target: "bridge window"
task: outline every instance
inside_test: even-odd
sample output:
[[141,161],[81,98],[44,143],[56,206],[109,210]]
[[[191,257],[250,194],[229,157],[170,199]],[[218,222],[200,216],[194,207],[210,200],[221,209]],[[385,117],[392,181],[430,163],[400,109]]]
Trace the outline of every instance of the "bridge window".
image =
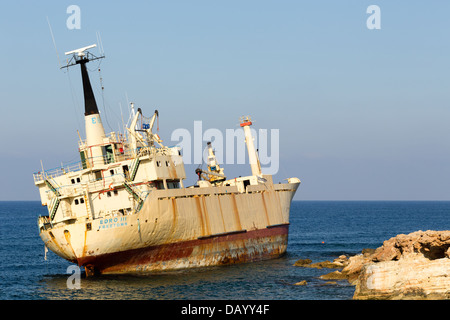
[[163,181],[156,181],[155,184],[156,188],[159,189],[164,189],[164,185]]
[[129,176],[129,170],[128,165],[123,165],[125,166],[122,166],[124,175],[127,179]]
[[102,173],[99,169],[99,171],[96,171],[94,172],[95,176],[95,180],[101,180],[102,178]]
[[167,181],[167,185],[168,189],[176,189],[180,188],[180,185],[178,180],[175,180],[171,181]]
[[105,159],[107,164],[114,162],[113,151],[112,145],[105,145],[107,146],[102,146],[102,151],[104,158]]

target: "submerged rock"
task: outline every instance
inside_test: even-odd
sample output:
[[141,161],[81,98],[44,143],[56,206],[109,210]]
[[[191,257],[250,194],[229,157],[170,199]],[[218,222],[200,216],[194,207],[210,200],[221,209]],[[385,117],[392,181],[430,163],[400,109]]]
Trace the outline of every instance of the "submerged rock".
[[301,259],[297,260],[294,264],[294,266],[304,266],[308,265],[312,263],[312,260],[310,259]]
[[325,282],[319,285],[322,286],[333,285],[337,285],[338,283],[334,281],[329,281]]
[[339,271],[333,271],[333,272],[323,275],[322,275],[318,278],[325,280],[340,280],[347,279],[347,275],[346,274]]
[[325,261],[312,263],[312,259],[301,259],[295,262],[294,266],[306,267],[311,268],[315,268],[319,269],[326,268],[334,269],[339,268],[343,268],[347,263],[347,256],[343,255],[338,258],[337,258],[332,262],[331,262],[327,260]]

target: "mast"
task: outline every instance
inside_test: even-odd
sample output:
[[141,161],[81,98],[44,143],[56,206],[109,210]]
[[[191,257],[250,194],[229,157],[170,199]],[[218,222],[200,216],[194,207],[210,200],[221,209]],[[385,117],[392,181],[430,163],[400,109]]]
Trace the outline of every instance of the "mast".
[[261,177],[262,175],[260,163],[257,153],[254,146],[254,139],[252,135],[250,127],[252,124],[251,120],[249,116],[245,117],[242,117],[240,121],[240,126],[243,127],[245,135],[245,139],[247,147],[249,158],[249,160],[253,176],[257,176]]

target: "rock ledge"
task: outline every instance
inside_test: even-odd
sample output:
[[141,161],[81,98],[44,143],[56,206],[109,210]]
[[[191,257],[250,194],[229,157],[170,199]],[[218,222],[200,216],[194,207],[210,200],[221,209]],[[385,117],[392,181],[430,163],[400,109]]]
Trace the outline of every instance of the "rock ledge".
[[450,231],[433,231],[429,230],[413,232],[407,235],[401,234],[386,241],[371,254],[364,256],[356,256],[349,259],[349,264],[341,271],[347,274],[351,283],[356,285],[354,299],[444,299],[450,299],[450,258]]
[[342,271],[334,271],[319,278],[326,280],[335,279],[347,279],[355,288],[353,299],[369,300],[367,299],[426,300],[450,299],[450,231],[429,231],[417,231],[407,235],[402,234],[385,241],[382,246],[376,249],[364,249],[361,254],[349,258],[341,256],[332,262],[328,261],[313,263],[307,259],[299,260],[295,266],[319,268],[342,268]]

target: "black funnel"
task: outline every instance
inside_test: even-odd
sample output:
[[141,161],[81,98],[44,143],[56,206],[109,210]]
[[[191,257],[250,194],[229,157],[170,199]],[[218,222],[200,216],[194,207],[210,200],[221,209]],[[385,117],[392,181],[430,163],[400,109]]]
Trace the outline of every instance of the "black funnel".
[[84,92],[85,110],[85,116],[95,114],[99,114],[94,94],[91,85],[87,71],[86,67],[86,63],[90,60],[86,58],[76,61],[78,62],[75,63],[80,64],[82,77],[83,88]]

